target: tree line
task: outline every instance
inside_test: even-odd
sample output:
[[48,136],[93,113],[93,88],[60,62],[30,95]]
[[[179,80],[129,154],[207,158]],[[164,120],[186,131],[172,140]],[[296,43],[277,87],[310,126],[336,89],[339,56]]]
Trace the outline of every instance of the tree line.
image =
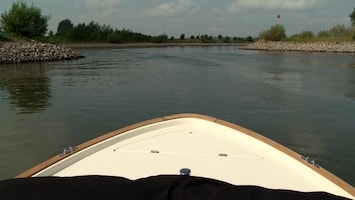
[[57,27],[57,32],[55,35],[51,30],[49,33],[49,37],[58,37],[66,41],[89,42],[107,42],[111,43],[134,42],[149,42],[155,39],[158,43],[158,39],[164,36],[153,37],[139,33],[133,32],[127,29],[120,30],[116,28],[115,29],[108,25],[100,25],[96,22],[92,21],[88,24],[82,23],[75,25],[68,19],[60,21]]
[[228,36],[223,37],[222,35],[214,36],[205,34],[196,36],[192,35],[188,39],[183,32],[178,39],[172,36],[169,38],[166,34],[162,34],[157,36],[152,36],[146,35],[139,33],[133,32],[127,29],[120,30],[116,28],[115,29],[108,25],[100,25],[96,22],[92,21],[88,24],[82,23],[77,24],[79,25],[75,25],[68,19],[60,21],[57,27],[57,31],[55,34],[50,30],[49,37],[58,37],[66,41],[93,42],[123,43],[124,42],[152,42],[157,43],[174,42],[178,41],[183,42],[192,42],[197,41],[205,43],[222,42],[226,43],[231,42],[254,42],[253,38],[250,36],[244,38],[242,37],[234,37],[232,38]]
[[58,24],[57,33],[54,34],[53,31],[49,31],[48,36],[46,36],[48,29],[48,23],[50,16],[42,15],[41,10],[33,5],[28,6],[25,1],[15,2],[7,13],[7,11],[1,14],[0,23],[1,21],[0,37],[4,35],[11,37],[21,37],[52,42],[111,42],[115,43],[126,42],[162,42],[168,39],[163,35],[153,37],[139,33],[136,33],[126,29],[121,30],[115,29],[110,26],[104,25],[100,25],[92,21],[88,24],[82,23],[75,25],[68,19],[63,20]]
[[204,42],[208,43],[215,42],[252,42],[253,38],[250,36],[244,38],[242,37],[234,37],[232,38],[228,36],[223,37],[220,35],[216,37],[205,34],[201,35],[193,35],[188,39],[183,32],[179,38],[169,37],[165,34],[154,36],[147,35],[131,31],[132,30],[124,29],[120,30],[109,25],[101,25],[96,22],[92,21],[88,24],[82,23],[75,25],[69,19],[65,19],[59,22],[56,33],[49,31],[47,36],[49,16],[45,16],[41,14],[41,10],[33,5],[29,6],[23,1],[19,2],[15,2],[9,12],[1,13],[1,27],[3,31],[0,30],[0,37],[5,33],[9,36],[31,38],[55,43],[72,42],[103,42],[114,43],[137,42],[151,42],[158,43],[182,41],[187,42]]
[[351,26],[347,27],[343,25],[338,24],[328,30],[322,30],[315,34],[311,31],[304,30],[300,33],[292,35],[289,37],[286,36],[286,30],[284,26],[279,24],[272,26],[267,30],[262,31],[259,35],[259,39],[267,41],[282,41],[286,40],[300,42],[324,41],[346,41],[355,40],[355,7],[353,11],[349,16],[351,21]]
[[[4,35],[9,36],[31,38],[55,43],[76,42],[102,42],[115,43],[138,42],[152,42],[156,43],[173,42],[201,42],[205,43],[220,42],[228,43],[229,42],[252,42],[255,40],[251,36],[245,37],[233,37],[218,35],[217,37],[205,34],[187,37],[182,33],[179,38],[169,37],[165,34],[154,36],[147,35],[126,29],[119,30],[108,25],[101,25],[96,22],[92,21],[88,24],[82,23],[75,25],[68,19],[64,19],[58,24],[56,33],[50,30],[47,36],[49,16],[42,15],[41,10],[33,5],[28,6],[24,0],[20,2],[14,2],[11,9],[1,14],[1,19],[0,40]],[[267,30],[263,31],[259,34],[259,39],[268,41],[278,41],[287,40],[304,42],[325,40],[326,41],[344,41],[355,40],[355,7],[353,11],[349,16],[352,23],[351,27],[345,27],[345,25],[337,25],[328,30],[319,31],[317,35],[310,31],[306,31],[287,37],[284,25],[276,25]]]
[[245,38],[239,37],[234,37],[232,38],[228,36],[223,37],[220,35],[217,37],[210,36],[206,34],[202,35],[192,36],[188,40],[183,33],[176,39],[173,37],[168,38],[167,34],[161,34],[156,36],[152,36],[125,29],[120,30],[109,25],[101,25],[96,22],[92,21],[88,23],[80,23],[76,25],[73,24],[70,19],[65,19],[59,22],[56,33],[49,31],[47,35],[48,27],[48,21],[50,20],[50,16],[42,15],[41,10],[33,5],[29,6],[23,1],[14,3],[8,12],[6,10],[1,16],[1,27],[3,31],[0,28],[0,37],[4,34],[11,37],[21,37],[30,38],[42,41],[56,43],[79,42],[99,42],[116,43],[139,42],[151,42],[158,43],[184,41],[185,42],[252,42],[253,38],[249,36]]

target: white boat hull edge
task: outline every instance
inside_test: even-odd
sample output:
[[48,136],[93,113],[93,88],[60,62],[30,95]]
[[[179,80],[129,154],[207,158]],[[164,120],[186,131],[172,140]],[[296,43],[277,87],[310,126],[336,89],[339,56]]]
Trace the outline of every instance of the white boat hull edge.
[[322,168],[304,160],[301,155],[259,134],[234,124],[212,117],[195,114],[178,114],[146,121],[126,127],[107,134],[78,146],[74,151],[62,156],[57,156],[18,176],[20,177],[39,176],[65,176],[98,175],[120,176],[133,179],[163,174],[179,174],[180,169],[187,168],[191,170],[191,175],[211,178],[227,182],[236,185],[255,185],[273,189],[284,189],[309,192],[316,191],[323,191],[353,199],[355,194],[353,187],[334,175]]

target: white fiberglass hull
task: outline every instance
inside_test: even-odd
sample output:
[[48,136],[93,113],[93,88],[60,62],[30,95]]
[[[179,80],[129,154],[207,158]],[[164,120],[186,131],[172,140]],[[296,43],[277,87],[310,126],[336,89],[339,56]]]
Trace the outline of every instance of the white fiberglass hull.
[[273,141],[247,129],[216,118],[194,114],[179,114],[146,121],[120,129],[80,145],[72,151],[62,156],[57,156],[18,176],[20,177],[41,176],[64,176],[99,175],[120,176],[133,179],[163,174],[179,174],[181,169],[186,168],[191,170],[191,175],[216,179],[236,185],[255,185],[273,189],[284,189],[309,192],[314,191],[323,191],[353,199],[355,194],[353,187],[327,171],[291,150]]

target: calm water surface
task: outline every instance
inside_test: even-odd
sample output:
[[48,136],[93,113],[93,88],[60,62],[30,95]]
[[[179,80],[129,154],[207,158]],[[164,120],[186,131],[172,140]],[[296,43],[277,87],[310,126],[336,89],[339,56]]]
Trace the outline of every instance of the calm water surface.
[[246,127],[273,139],[302,154],[311,156],[322,166],[344,179],[355,186],[355,77],[355,55],[331,54],[273,53],[240,50],[236,47],[184,47],[117,49],[96,49],[78,50],[87,58],[73,61],[10,65],[0,65],[0,179],[10,178],[31,167],[57,154],[69,145],[76,145],[105,133],[139,121],[175,113],[192,112],[214,116]]

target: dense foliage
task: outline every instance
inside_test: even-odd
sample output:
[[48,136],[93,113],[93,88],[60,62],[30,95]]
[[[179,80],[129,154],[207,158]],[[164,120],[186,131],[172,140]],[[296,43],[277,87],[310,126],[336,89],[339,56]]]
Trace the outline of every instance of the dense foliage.
[[57,31],[56,35],[59,36],[69,37],[73,28],[73,24],[69,19],[65,19],[60,22],[59,23],[57,27]]
[[185,38],[185,34],[183,32],[180,36],[180,40],[184,40]]
[[13,3],[12,8],[7,12],[1,14],[1,24],[4,31],[6,33],[12,34],[16,36],[21,36],[30,38],[40,36],[44,36],[47,31],[49,16],[42,16],[40,9],[32,5],[29,7],[24,1],[20,1],[22,2]]
[[288,38],[288,40],[299,42],[304,42],[323,41],[333,41],[337,42],[342,41],[350,41],[355,39],[355,28],[354,26],[347,28],[346,29],[345,25],[340,25],[338,24],[328,30],[323,30],[319,31],[317,35],[310,31],[303,31],[302,33],[293,35]]
[[[110,25],[100,25],[96,22],[92,21],[88,24],[82,23],[75,25],[68,19],[60,21],[57,27],[57,32],[54,37],[47,37],[47,41],[56,43],[65,42],[100,42],[117,43],[140,42],[151,42],[155,43],[178,42],[201,42],[205,43],[228,42],[254,42],[253,38],[249,36],[245,38],[239,37],[234,37],[232,40],[229,36],[223,37],[221,36],[217,38],[206,34],[198,36],[191,36],[190,39],[186,39],[186,37],[184,33],[181,34],[177,40],[172,36],[169,38],[166,34],[162,34],[155,36],[144,35],[144,34],[133,32],[127,29],[123,29],[121,30],[112,28]],[[48,35],[53,36],[53,32]]]
[[284,26],[279,24],[274,26],[273,26],[269,29],[264,31],[259,34],[259,38],[268,41],[280,41],[286,39],[286,35]]
[[111,43],[134,42],[149,42],[151,37],[140,33],[135,33],[129,30],[124,29],[122,30],[114,29],[110,26],[104,25],[100,25],[96,22],[91,21],[91,22],[87,24],[83,23],[80,23],[74,26],[72,22],[68,19],[60,21],[57,27],[57,31],[56,36],[61,38],[66,41],[89,42],[106,42]]
[[310,42],[315,40],[315,36],[313,32],[309,31],[304,31],[299,34],[292,35],[292,36],[288,38],[288,39],[292,41],[303,42]]
[[267,41],[277,41],[286,40],[299,42],[303,42],[326,41],[337,41],[335,42],[344,41],[348,41],[355,40],[355,7],[353,11],[349,16],[352,23],[352,26],[348,28],[344,25],[338,24],[328,30],[320,30],[316,36],[312,31],[303,31],[299,34],[295,34],[287,38],[285,32],[285,28],[281,25],[276,25],[267,30],[263,31],[259,34],[259,39]]

